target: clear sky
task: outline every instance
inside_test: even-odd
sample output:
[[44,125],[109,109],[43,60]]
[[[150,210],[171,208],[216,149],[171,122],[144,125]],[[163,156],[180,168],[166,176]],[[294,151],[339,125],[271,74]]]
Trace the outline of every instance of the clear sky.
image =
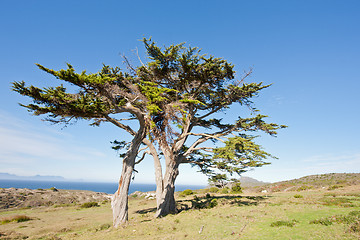
[[[238,75],[252,67],[254,72],[248,81],[274,83],[271,87],[263,91],[255,102],[262,113],[270,116],[270,121],[288,125],[289,129],[281,130],[277,138],[264,137],[258,141],[267,151],[279,158],[269,165],[244,174],[263,181],[277,181],[301,177],[306,175],[335,172],[360,172],[360,130],[359,126],[360,110],[360,0],[337,1],[323,0],[226,1],[100,1],[80,0],[74,1],[14,0],[1,2],[0,13],[0,85],[0,171],[20,175],[59,175],[71,179],[82,179],[94,181],[117,181],[121,172],[121,160],[110,147],[110,141],[128,139],[129,135],[109,124],[105,124],[99,128],[89,126],[83,121],[63,129],[42,121],[40,117],[33,117],[17,103],[27,103],[28,99],[10,90],[11,82],[24,80],[29,84],[40,86],[54,86],[60,84],[57,80],[39,70],[35,63],[54,69],[66,68],[65,62],[72,64],[78,71],[97,72],[103,63],[115,66],[123,64],[120,54],[126,54],[134,64],[139,64],[133,50],[137,48],[144,59],[144,49],[139,39],[151,36],[160,45],[185,42],[189,45],[202,48],[203,52],[226,59],[234,64]],[[177,184],[206,184],[206,178],[191,167],[181,167]],[[148,159],[139,166],[135,181],[154,183],[153,160]],[[242,112],[236,106],[228,112],[227,116],[234,116]]]

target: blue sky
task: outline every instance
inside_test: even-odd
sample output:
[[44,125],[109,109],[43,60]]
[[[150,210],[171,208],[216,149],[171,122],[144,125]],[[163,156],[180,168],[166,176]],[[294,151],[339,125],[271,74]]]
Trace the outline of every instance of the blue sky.
[[[252,67],[254,71],[248,81],[274,83],[271,87],[263,91],[255,102],[262,113],[270,116],[269,121],[289,125],[288,129],[280,131],[277,138],[265,136],[257,141],[268,151],[279,158],[270,165],[244,174],[265,181],[276,181],[290,179],[312,174],[336,172],[360,172],[359,109],[360,99],[358,91],[360,87],[360,1],[336,1],[327,0],[309,1],[281,0],[273,1],[187,1],[15,1],[1,1],[0,14],[0,75],[0,171],[20,175],[60,175],[70,179],[82,179],[94,181],[117,181],[121,171],[121,160],[110,147],[110,141],[117,139],[129,139],[125,132],[108,124],[96,128],[88,126],[86,122],[81,122],[63,129],[42,121],[19,106],[18,102],[27,103],[27,99],[10,90],[11,82],[23,80],[37,86],[53,86],[59,84],[55,79],[37,69],[35,62],[54,69],[66,68],[65,62],[71,63],[78,71],[98,72],[103,63],[115,66],[123,64],[120,54],[126,54],[134,64],[139,64],[133,50],[137,48],[144,61],[144,49],[139,39],[150,36],[161,45],[185,42],[189,45],[200,47],[204,53],[224,58],[233,63],[238,75]],[[189,166],[182,166],[177,182],[181,184],[206,184],[206,178]],[[135,181],[154,183],[153,164],[150,158],[139,166]],[[230,118],[243,111],[235,105],[226,116]]]

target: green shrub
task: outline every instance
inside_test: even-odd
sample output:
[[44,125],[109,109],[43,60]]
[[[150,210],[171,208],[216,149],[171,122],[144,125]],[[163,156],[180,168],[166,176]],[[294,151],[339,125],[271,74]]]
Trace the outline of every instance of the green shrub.
[[209,208],[213,208],[218,205],[218,203],[216,199],[213,199],[209,202],[208,207]]
[[99,207],[99,204],[96,202],[88,202],[83,204],[79,207],[84,208]]
[[231,192],[234,193],[242,193],[241,183],[238,183],[234,184],[231,188]]
[[59,190],[54,187],[52,187],[48,190],[51,190],[55,192],[57,192]]
[[328,190],[334,190],[345,186],[337,184],[335,185],[330,186],[329,185]]
[[297,194],[293,196],[295,197],[293,198],[303,198],[303,196],[299,194]]
[[110,228],[112,226],[109,224],[104,224],[102,225],[98,228],[95,230],[98,231],[105,230]]
[[208,192],[205,197],[207,198],[211,198],[211,196]]
[[322,218],[320,219],[313,220],[308,223],[313,224],[320,224],[326,226],[332,225],[333,223],[331,220]]
[[295,190],[298,191],[303,191],[314,188],[311,186],[304,185],[299,187]]
[[278,227],[282,226],[293,227],[297,222],[298,224],[298,221],[293,219],[294,220],[288,221],[277,221],[270,224],[271,227]]
[[191,189],[187,189],[183,191],[182,191],[179,196],[182,197],[183,197],[194,194],[194,193]]

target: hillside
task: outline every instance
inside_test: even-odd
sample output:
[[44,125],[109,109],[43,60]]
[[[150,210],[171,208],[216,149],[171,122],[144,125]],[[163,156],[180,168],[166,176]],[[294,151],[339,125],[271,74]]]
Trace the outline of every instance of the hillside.
[[311,189],[328,189],[330,190],[347,186],[360,185],[360,173],[330,173],[328,174],[323,174],[306,176],[298,179],[296,179],[268,184],[258,187],[253,188],[253,190],[258,191],[276,192],[285,191],[301,191]]

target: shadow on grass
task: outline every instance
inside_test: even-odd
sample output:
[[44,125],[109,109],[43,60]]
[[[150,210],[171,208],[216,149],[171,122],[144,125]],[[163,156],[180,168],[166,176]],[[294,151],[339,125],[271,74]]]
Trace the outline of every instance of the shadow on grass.
[[207,209],[212,208],[218,205],[218,204],[238,206],[257,206],[260,202],[265,200],[269,198],[270,197],[258,196],[249,196],[233,195],[219,196],[215,196],[205,195],[207,196],[200,197],[194,196],[194,198],[193,199],[185,200],[178,200],[177,203],[178,208],[178,212],[185,211],[192,209]]
[[[271,196],[246,196],[236,195],[216,196],[206,195],[201,197],[195,196],[191,199],[179,200],[176,201],[177,209],[177,213],[184,211],[187,211],[193,209],[207,209],[212,208],[218,205],[219,203],[224,205],[241,206],[257,206],[261,202],[269,198]],[[135,212],[139,214],[155,213],[157,208],[146,208],[148,209],[142,209]]]
[[154,208],[149,208],[136,211],[135,213],[144,214],[151,213],[151,212],[155,213],[157,209],[156,207]]

